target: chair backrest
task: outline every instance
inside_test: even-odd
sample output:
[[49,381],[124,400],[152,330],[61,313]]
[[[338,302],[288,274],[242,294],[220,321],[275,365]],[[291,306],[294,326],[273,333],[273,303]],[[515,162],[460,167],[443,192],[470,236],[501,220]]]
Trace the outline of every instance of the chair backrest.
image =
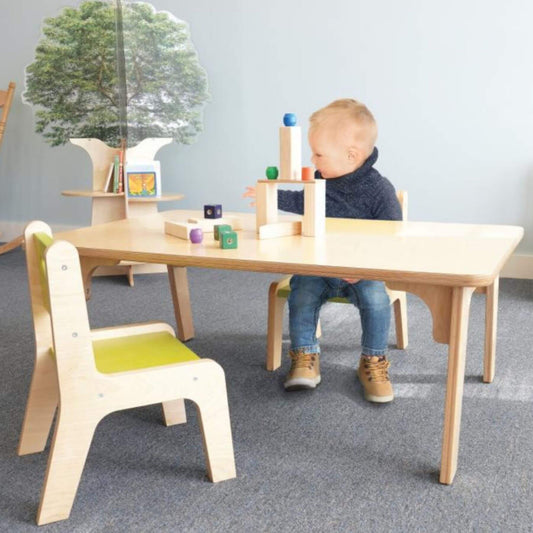
[[400,190],[398,191],[397,192],[397,197],[401,207],[402,213],[402,220],[405,221],[407,220],[408,212],[408,195],[407,191]]
[[0,90],[0,107],[2,111],[0,118],[0,146],[1,146],[6,125],[12,102],[15,88],[15,82],[10,82],[7,90]]
[[74,246],[64,241],[54,241],[50,227],[43,222],[33,221],[26,226],[24,234],[28,275],[36,344],[36,357],[46,355],[51,348],[54,352],[59,378],[63,374],[87,376],[96,372],[87,309],[85,299],[78,253]]

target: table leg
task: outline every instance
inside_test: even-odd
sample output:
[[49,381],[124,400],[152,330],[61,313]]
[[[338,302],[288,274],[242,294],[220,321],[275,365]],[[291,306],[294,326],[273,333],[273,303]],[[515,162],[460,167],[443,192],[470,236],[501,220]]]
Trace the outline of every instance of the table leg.
[[168,265],[168,273],[171,293],[173,301],[176,321],[178,332],[178,338],[183,341],[189,340],[194,337],[194,329],[190,301],[190,297],[187,276],[187,272],[185,267],[176,267]]
[[466,348],[468,325],[468,318],[471,296],[475,288],[465,287],[455,287],[452,296],[447,382],[445,404],[441,468],[439,481],[444,484],[451,484],[455,475],[457,464],[464,378]]
[[495,372],[495,359],[496,341],[497,321],[499,282],[499,278],[496,278],[493,284],[486,288],[485,329],[485,342],[484,361],[483,382],[490,383],[493,381]]
[[420,297],[430,309],[433,321],[433,337],[437,342],[449,345],[448,366],[441,459],[440,483],[451,484],[455,475],[457,464],[465,364],[465,360],[469,310],[472,295],[475,289],[471,287],[452,287],[405,282],[391,282],[386,284],[393,290],[401,290],[413,293]]
[[118,260],[101,258],[80,256],[80,262],[83,284],[84,284],[85,296],[86,300],[89,300],[91,297],[91,290],[92,276],[94,271],[100,266],[110,266],[118,264],[120,261]]

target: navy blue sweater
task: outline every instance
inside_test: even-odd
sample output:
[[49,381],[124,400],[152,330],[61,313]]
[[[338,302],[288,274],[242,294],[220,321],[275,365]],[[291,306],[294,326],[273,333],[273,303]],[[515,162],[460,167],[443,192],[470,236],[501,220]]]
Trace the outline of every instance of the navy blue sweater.
[[[378,151],[375,147],[373,152],[361,166],[353,172],[343,176],[326,180],[326,217],[390,220],[402,220],[401,209],[393,185],[373,167],[378,157]],[[278,190],[278,208],[284,211],[303,215],[303,190],[296,191]],[[318,171],[315,177],[322,179]]]

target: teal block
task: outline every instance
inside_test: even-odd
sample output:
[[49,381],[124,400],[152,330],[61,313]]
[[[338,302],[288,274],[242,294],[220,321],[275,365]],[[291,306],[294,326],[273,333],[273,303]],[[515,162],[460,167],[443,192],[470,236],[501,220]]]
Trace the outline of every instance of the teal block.
[[237,233],[233,231],[227,231],[219,234],[219,240],[220,248],[225,249],[236,249],[238,246],[238,242]]
[[216,224],[218,225],[214,225],[214,239],[218,241],[220,233],[228,231],[232,231],[232,227],[231,225],[223,224]]

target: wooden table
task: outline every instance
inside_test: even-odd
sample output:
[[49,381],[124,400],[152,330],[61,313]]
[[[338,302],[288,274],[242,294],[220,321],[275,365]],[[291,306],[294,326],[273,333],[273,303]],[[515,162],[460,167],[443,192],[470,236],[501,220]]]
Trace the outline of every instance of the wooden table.
[[[202,244],[196,245],[164,233],[164,220],[185,221],[189,216],[202,217],[202,212],[178,210],[104,224],[62,233],[56,236],[74,244],[79,250],[86,290],[90,295],[90,272],[99,265],[116,263],[121,260],[167,264],[179,335],[183,341],[194,336],[186,271],[186,267],[204,267],[235,270],[384,280],[391,289],[408,291],[418,295],[429,306],[433,320],[433,334],[435,341],[449,345],[440,482],[446,484],[452,484],[457,465],[469,309],[471,297],[476,288],[485,287],[489,296],[497,297],[497,284],[501,269],[523,236],[523,228],[508,226],[328,219],[325,237],[318,238],[297,236],[263,240],[256,239],[254,214],[230,213],[242,217],[244,229],[239,232],[239,248],[234,250],[222,250],[208,233]],[[495,320],[491,326],[495,334]]]

